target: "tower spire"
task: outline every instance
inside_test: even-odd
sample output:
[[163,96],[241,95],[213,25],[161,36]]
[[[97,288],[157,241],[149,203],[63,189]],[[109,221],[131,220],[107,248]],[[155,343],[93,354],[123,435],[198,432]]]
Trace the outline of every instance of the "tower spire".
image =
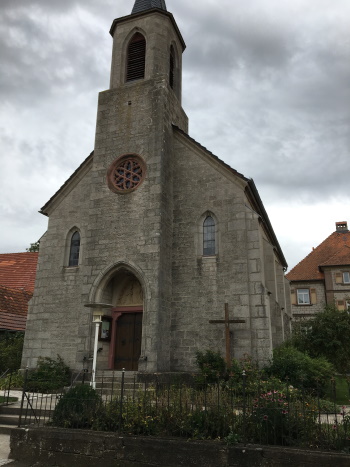
[[132,11],[132,14],[137,13],[139,13],[143,11],[155,8],[158,8],[167,11],[165,0],[136,0]]

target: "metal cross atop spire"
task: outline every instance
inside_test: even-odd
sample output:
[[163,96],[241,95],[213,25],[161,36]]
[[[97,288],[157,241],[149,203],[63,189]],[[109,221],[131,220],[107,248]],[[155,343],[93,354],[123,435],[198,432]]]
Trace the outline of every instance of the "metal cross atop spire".
[[156,8],[158,8],[167,11],[165,0],[136,0],[132,11],[132,14],[137,13],[151,9]]

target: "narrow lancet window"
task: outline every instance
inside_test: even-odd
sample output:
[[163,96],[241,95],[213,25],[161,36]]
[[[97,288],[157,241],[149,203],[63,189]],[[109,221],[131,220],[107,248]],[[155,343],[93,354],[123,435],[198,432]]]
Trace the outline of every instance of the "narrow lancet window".
[[174,81],[175,63],[175,57],[174,50],[173,46],[171,46],[170,51],[170,60],[169,79],[169,84],[172,89],[174,89]]
[[214,220],[211,216],[207,216],[203,224],[203,254],[204,256],[208,256],[215,255],[215,222]]
[[69,263],[69,267],[71,267],[78,266],[79,262],[80,241],[80,235],[78,231],[75,231],[71,238],[70,248]]
[[127,67],[126,80],[127,82],[145,78],[145,62],[146,46],[146,42],[144,37],[141,33],[136,33],[132,38],[128,46],[127,57]]

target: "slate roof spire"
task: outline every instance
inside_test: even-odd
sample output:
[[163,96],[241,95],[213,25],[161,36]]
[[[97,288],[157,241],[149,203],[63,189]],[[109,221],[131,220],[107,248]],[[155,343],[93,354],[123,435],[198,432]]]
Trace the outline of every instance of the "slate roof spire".
[[132,14],[136,13],[140,13],[140,12],[155,8],[158,8],[167,11],[165,0],[136,0],[132,11]]

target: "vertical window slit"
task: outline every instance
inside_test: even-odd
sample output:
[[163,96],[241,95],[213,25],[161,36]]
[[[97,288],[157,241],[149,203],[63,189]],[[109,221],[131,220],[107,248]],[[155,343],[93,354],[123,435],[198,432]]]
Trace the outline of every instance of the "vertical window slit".
[[131,40],[128,47],[127,58],[127,66],[126,81],[132,81],[144,78],[145,74],[145,65],[146,43],[145,39],[140,33],[136,33]]
[[170,60],[169,79],[169,84],[172,89],[174,89],[174,77],[175,63],[174,50],[173,46],[171,46],[170,51]]
[[215,255],[215,223],[214,219],[210,216],[208,216],[205,220],[203,226],[203,255],[206,256],[210,256]]
[[72,235],[70,247],[69,264],[70,267],[78,266],[79,262],[80,241],[80,235],[78,231],[77,231]]

